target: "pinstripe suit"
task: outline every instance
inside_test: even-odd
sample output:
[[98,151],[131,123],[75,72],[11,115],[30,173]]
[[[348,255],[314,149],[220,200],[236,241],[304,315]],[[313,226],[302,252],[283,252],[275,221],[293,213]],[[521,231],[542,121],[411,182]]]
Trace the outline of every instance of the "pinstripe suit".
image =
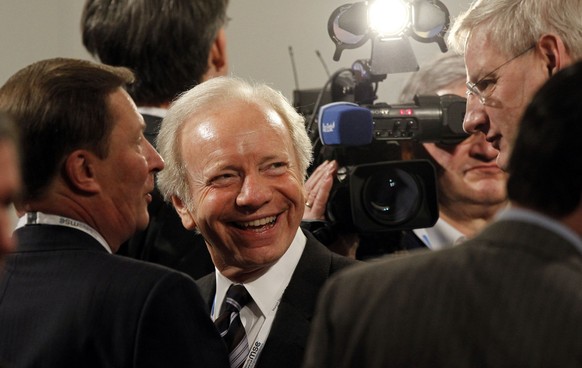
[[461,246],[440,251],[419,251],[400,258],[391,257],[378,263],[358,266],[333,278],[323,289],[314,320],[304,367],[561,367],[582,366],[582,256],[574,246],[557,234],[535,225],[517,221],[501,221],[491,225],[477,237]]

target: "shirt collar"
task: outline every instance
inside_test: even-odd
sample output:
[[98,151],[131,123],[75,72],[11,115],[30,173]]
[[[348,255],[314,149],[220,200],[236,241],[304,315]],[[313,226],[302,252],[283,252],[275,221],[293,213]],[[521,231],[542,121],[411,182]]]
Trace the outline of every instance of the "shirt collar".
[[441,218],[439,218],[433,227],[422,229],[414,229],[413,231],[425,244],[429,249],[436,250],[443,249],[460,243],[465,240],[465,235]]
[[571,242],[582,254],[582,240],[578,234],[562,223],[554,219],[536,211],[523,208],[519,208],[508,206],[508,208],[502,211],[496,216],[496,220],[511,220],[531,223],[551,231],[561,236]]
[[[271,309],[275,307],[288,284],[303,252],[306,244],[306,237],[299,228],[290,246],[280,259],[274,264],[262,275],[258,278],[250,282],[243,284],[260,310],[262,314],[266,316]],[[222,304],[228,289],[233,282],[216,270],[216,290],[215,301],[213,309],[213,318],[217,318],[220,312],[220,307]]]

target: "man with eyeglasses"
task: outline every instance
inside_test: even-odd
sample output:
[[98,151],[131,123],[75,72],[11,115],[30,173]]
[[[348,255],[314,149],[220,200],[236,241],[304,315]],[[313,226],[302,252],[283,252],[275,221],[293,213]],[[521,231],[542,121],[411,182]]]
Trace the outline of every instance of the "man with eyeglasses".
[[[496,165],[497,152],[485,139],[485,134],[472,134],[462,141],[449,144],[427,142],[401,141],[402,159],[426,159],[431,161],[436,168],[439,218],[436,224],[429,228],[421,228],[403,232],[401,241],[397,250],[408,250],[427,247],[433,250],[437,250],[459,244],[481,231],[507,203],[505,186],[507,174]],[[453,94],[465,97],[466,71],[463,56],[452,53],[447,53],[425,65],[418,72],[413,73],[403,88],[399,100],[403,103],[411,103],[416,95],[438,95]],[[317,193],[309,196],[311,205],[311,217],[325,219],[327,201],[331,187],[331,183],[336,172],[337,162],[331,161],[323,164],[316,168],[306,183],[307,193]],[[335,247],[338,243],[352,245],[348,250],[361,259],[364,252],[356,253],[358,242],[350,243],[343,241],[347,236],[342,233],[337,242],[331,244],[330,249],[344,255],[348,254],[343,248]],[[387,244],[378,254],[389,253],[393,249]],[[384,239],[372,239],[382,245]],[[362,248],[369,244],[376,245],[368,241]]]
[[[459,244],[481,231],[507,203],[505,186],[508,175],[495,164],[497,152],[485,139],[484,135],[480,133],[472,135],[461,141],[453,144],[407,141],[401,143],[404,159],[429,159],[435,166],[438,180],[437,185],[439,216],[437,223],[431,228],[416,229],[404,233],[402,249],[412,249],[423,246],[436,250]],[[400,96],[400,102],[411,102],[415,95],[440,95],[451,94],[465,96],[465,67],[463,57],[453,53],[448,53],[436,59],[411,75]]]
[[540,86],[551,76],[574,61],[582,58],[582,1],[575,0],[479,0],[472,5],[469,10],[457,18],[448,37],[449,44],[455,51],[464,54],[467,71],[467,111],[463,128],[469,133],[482,132],[486,134],[487,139],[499,152],[497,163],[502,169],[506,168],[519,125],[519,120],[531,98]]
[[509,164],[508,195],[513,207],[475,237],[460,246],[432,252],[411,252],[407,255],[354,266],[330,279],[320,293],[303,368],[392,367],[580,367],[582,360],[582,238],[582,146],[579,141],[582,134],[582,61],[558,72],[535,95],[521,121],[522,128],[517,136]]

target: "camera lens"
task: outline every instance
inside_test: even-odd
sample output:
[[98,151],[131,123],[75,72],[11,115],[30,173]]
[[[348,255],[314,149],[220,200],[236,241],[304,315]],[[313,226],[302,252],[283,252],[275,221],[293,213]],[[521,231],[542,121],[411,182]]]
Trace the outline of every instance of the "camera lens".
[[384,168],[381,172],[375,173],[366,180],[362,194],[363,204],[367,212],[374,220],[383,225],[395,225],[408,220],[415,214],[418,209],[421,194],[416,180],[412,175],[398,168]]

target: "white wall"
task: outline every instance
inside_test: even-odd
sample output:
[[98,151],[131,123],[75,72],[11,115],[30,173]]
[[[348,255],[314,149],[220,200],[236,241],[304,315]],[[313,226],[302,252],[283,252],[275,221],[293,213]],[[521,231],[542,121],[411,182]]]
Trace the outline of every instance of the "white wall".
[[[319,50],[332,73],[341,67],[349,67],[356,59],[366,59],[370,57],[370,43],[358,49],[344,51],[339,62],[332,61],[334,46],[327,33],[327,21],[333,10],[343,4],[355,1],[325,0],[230,0],[229,16],[233,19],[227,30],[231,72],[239,76],[269,83],[290,98],[295,85],[288,50],[289,46],[293,46],[300,88],[320,88],[328,78],[314,50]],[[61,56],[65,57],[90,58],[81,45],[79,20],[83,4],[83,0],[0,0],[0,84],[5,82],[7,78],[22,67],[40,59]],[[380,84],[379,101],[394,102],[408,74],[393,74]],[[440,53],[437,44],[422,44],[412,41],[420,66]],[[468,7],[470,0],[442,0],[453,16]]]
[[[231,71],[237,75],[267,82],[278,88],[288,97],[292,96],[294,81],[288,47],[293,46],[300,89],[322,87],[328,78],[314,50],[319,50],[331,73],[343,67],[350,67],[357,59],[369,59],[371,50],[370,42],[357,49],[344,51],[338,63],[332,60],[335,46],[328,35],[327,24],[331,13],[340,5],[356,2],[354,0],[231,0],[229,14],[233,19],[227,30],[232,64]],[[402,86],[409,74],[391,74],[379,85],[379,101],[391,103],[395,102]],[[441,53],[436,43],[424,44],[411,40],[420,66]],[[471,0],[442,0],[453,16],[468,8]]]
[[67,57],[90,58],[81,45],[80,36],[80,15],[83,4],[83,0],[0,0],[0,83],[4,83],[8,77],[21,68],[35,61],[47,58],[60,56]]

